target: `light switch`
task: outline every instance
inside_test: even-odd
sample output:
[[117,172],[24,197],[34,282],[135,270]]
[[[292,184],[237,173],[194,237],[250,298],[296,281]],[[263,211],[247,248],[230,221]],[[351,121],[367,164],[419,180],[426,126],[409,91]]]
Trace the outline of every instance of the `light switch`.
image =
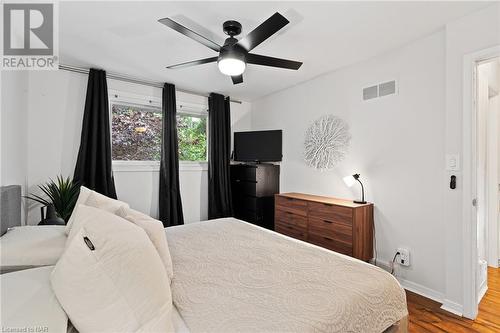
[[446,157],[446,170],[451,171],[456,171],[460,170],[459,155],[457,154],[447,154]]

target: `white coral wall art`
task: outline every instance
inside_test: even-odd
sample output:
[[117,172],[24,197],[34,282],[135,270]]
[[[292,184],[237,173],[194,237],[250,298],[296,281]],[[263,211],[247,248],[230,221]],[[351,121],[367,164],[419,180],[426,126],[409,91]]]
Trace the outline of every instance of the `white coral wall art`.
[[349,132],[349,127],[347,123],[339,117],[332,115],[326,115],[316,120],[306,131],[304,146],[304,158],[308,166],[321,170],[329,170],[333,168],[344,159],[349,147],[351,136]]

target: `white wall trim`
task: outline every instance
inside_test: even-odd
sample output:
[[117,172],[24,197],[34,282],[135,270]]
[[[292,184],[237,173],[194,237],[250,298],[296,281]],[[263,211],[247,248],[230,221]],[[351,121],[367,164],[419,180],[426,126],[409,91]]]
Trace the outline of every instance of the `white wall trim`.
[[476,285],[477,259],[477,222],[474,216],[475,210],[472,205],[472,201],[476,196],[475,162],[476,154],[475,148],[476,135],[475,131],[476,123],[475,89],[476,85],[475,80],[477,64],[479,62],[500,55],[500,46],[490,48],[469,54],[464,56],[463,69],[463,113],[462,117],[463,123],[463,137],[462,141],[463,157],[463,182],[462,205],[462,229],[464,245],[463,266],[463,286],[464,294],[463,315],[468,318],[475,319],[477,315],[478,309],[477,301],[478,297]]
[[[445,311],[449,312],[458,316],[462,316],[463,312],[463,307],[459,304],[444,298],[444,294],[443,293],[414,282],[396,276],[396,278],[402,287],[407,290],[440,303],[441,303],[441,309]],[[377,260],[377,265],[387,271],[390,271],[390,267],[389,263]]]
[[478,298],[478,305],[486,293],[488,289],[488,287],[486,281],[483,281],[483,282],[479,291]]
[[443,303],[443,299],[444,297],[443,293],[437,291],[414,282],[406,280],[401,278],[397,278],[403,288],[410,291],[418,294],[425,297],[433,300],[440,303]]
[[[498,163],[500,146],[498,146],[498,137],[500,134],[500,130],[498,118],[500,114],[497,110],[492,108],[494,101],[490,97],[487,101],[488,105],[486,115],[487,119],[486,121],[487,125],[486,134],[487,132],[486,147],[486,162],[487,166],[486,177],[486,210],[485,214],[486,218],[486,238],[487,243],[486,254],[486,258],[488,265],[494,268],[498,268],[499,248],[499,228],[498,230],[500,212],[499,201],[499,187],[500,179],[498,173]],[[496,102],[498,107],[500,107],[500,103]],[[500,97],[493,97],[498,100]]]
[[442,300],[442,304],[441,309],[448,312],[452,313],[458,316],[463,316],[463,306],[457,303],[447,299]]
[[110,104],[114,103],[118,103],[122,102],[123,103],[137,105],[145,107],[149,106],[157,108],[161,108],[161,98],[140,94],[133,93],[114,89],[108,89],[108,97]]
[[[113,161],[112,164],[113,172],[159,172],[160,166],[160,161]],[[204,161],[197,162],[183,161],[179,161],[179,172],[200,171],[208,171],[208,162]]]
[[[395,276],[398,281],[403,288],[407,290],[417,294],[435,301],[442,304],[441,309],[459,316],[462,316],[463,311],[463,307],[459,304],[451,301],[444,298],[444,294],[443,293],[414,282]],[[377,266],[389,272],[390,272],[390,263],[382,260],[377,260]]]

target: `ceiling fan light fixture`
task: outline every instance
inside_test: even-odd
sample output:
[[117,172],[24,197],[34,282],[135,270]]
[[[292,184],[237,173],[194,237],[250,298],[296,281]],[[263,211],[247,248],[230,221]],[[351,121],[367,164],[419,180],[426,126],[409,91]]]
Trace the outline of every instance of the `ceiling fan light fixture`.
[[159,20],[160,23],[205,46],[218,53],[218,56],[191,61],[169,66],[166,68],[173,69],[183,68],[215,62],[217,61],[220,72],[231,77],[233,84],[239,84],[243,83],[243,74],[246,69],[246,64],[257,65],[278,68],[297,70],[301,67],[302,62],[283,59],[255,54],[249,52],[272,36],[289,23],[285,17],[277,12],[258,26],[244,37],[238,40],[235,36],[239,35],[243,29],[239,22],[232,20],[223,23],[223,30],[229,37],[225,40],[223,46],[198,33],[182,25],[167,17]]
[[239,59],[233,58],[223,58],[218,61],[218,67],[221,73],[222,73],[229,76],[235,76],[240,75],[245,71],[246,67],[246,63],[243,61]]

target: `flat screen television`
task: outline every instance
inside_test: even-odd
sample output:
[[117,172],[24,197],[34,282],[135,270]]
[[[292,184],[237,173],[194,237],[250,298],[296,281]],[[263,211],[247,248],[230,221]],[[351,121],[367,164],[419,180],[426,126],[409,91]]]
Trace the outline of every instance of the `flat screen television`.
[[282,130],[268,130],[264,131],[234,132],[234,160],[244,162],[277,162],[282,160]]

